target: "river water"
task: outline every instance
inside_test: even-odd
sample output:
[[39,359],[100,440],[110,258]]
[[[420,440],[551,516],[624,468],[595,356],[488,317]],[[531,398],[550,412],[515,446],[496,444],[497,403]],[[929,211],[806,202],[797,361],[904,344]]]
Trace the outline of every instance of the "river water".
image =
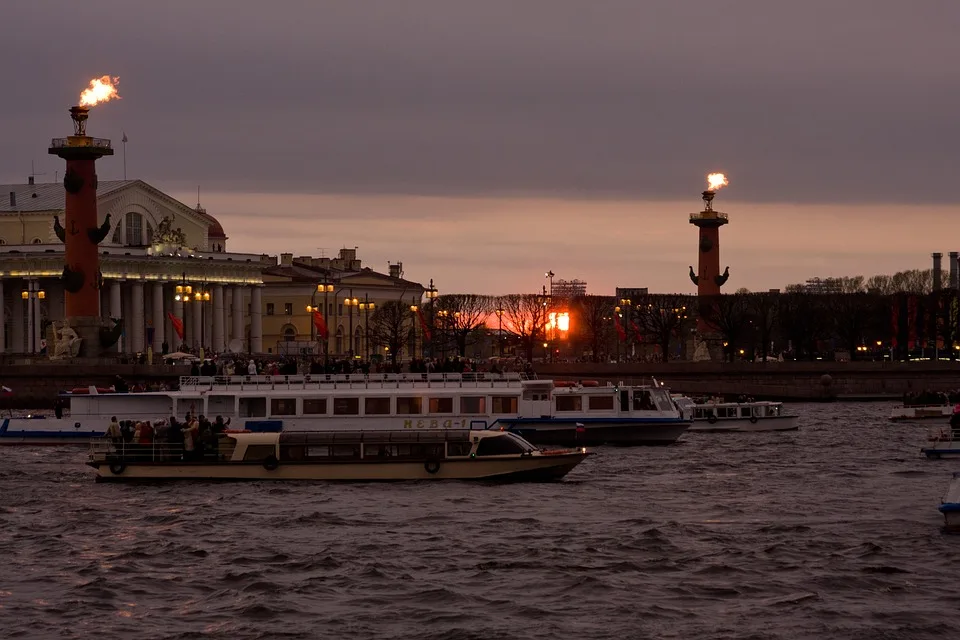
[[791,405],[803,417],[799,432],[758,434],[686,434],[676,446],[660,448],[601,448],[561,483],[495,486],[465,483],[335,484],[208,483],[128,486],[94,483],[82,450],[65,448],[11,448],[0,474],[0,635],[6,638],[106,637],[157,638],[376,638],[456,639],[585,638],[955,638],[960,620],[960,537],[944,534],[937,506],[957,462],[921,460],[918,452],[928,428],[888,423],[888,404]]

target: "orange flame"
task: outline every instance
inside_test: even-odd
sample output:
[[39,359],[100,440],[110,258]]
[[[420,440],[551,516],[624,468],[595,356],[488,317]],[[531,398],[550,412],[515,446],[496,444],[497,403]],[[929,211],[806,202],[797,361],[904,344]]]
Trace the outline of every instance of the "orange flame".
[[101,103],[120,98],[116,85],[120,82],[118,77],[111,78],[108,74],[101,77],[93,79],[89,82],[89,87],[81,92],[79,106],[86,107],[90,107]]
[[707,176],[708,188],[709,191],[715,191],[729,184],[726,176],[722,173],[712,173]]

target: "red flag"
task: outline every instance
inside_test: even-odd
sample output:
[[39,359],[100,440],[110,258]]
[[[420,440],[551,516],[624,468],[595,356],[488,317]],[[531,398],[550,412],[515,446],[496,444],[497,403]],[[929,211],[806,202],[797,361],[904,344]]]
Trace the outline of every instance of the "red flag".
[[322,315],[319,311],[313,311],[313,323],[317,331],[317,335],[323,339],[328,339],[328,329],[324,319]]
[[424,337],[427,341],[431,339],[431,333],[430,329],[427,324],[421,310],[418,307],[417,313],[422,329]]
[[918,334],[917,333],[917,298],[911,295],[907,299],[907,322],[908,348],[913,349],[917,343]]
[[184,339],[184,326],[182,320],[175,316],[170,312],[168,312],[167,315],[170,320],[175,331],[179,338],[182,340]]
[[617,333],[620,341],[624,342],[626,338],[626,333],[620,321],[619,313],[615,313],[614,316],[615,324]]

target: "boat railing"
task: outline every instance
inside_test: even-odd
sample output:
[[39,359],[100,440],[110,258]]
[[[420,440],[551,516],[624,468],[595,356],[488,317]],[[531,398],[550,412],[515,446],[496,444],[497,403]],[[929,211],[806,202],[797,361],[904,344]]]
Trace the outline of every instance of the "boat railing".
[[[223,459],[227,452],[222,444],[218,442],[218,446],[213,448],[201,446],[195,447],[195,451],[189,452],[185,451],[183,444],[158,441],[147,443],[124,442],[126,441],[115,442],[108,438],[99,438],[90,441],[90,461],[105,463],[122,462],[165,462],[187,460],[203,460],[207,461]],[[227,446],[232,449],[232,444]]]
[[348,374],[266,375],[214,376],[181,376],[180,381],[180,390],[203,391],[270,390],[357,389],[415,388],[482,388],[517,387],[521,382],[536,377],[530,374],[515,372],[496,374],[484,372],[461,373]]

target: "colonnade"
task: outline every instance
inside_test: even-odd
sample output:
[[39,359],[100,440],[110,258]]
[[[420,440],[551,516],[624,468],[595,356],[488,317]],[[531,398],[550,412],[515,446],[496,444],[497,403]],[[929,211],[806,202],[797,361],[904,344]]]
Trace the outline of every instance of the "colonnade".
[[[225,352],[232,344],[242,352],[263,353],[262,304],[262,286],[210,283],[205,289],[209,294],[208,300],[176,300],[176,282],[127,278],[105,280],[101,292],[101,313],[104,318],[123,318],[125,331],[116,348],[118,353],[145,353],[149,345],[157,355],[162,352],[165,344],[168,353],[185,348],[195,351],[202,347],[209,353]],[[0,281],[0,353],[39,353],[42,349],[42,328],[47,322],[63,318],[63,287],[58,278],[9,278]],[[171,315],[182,322],[184,334],[182,339],[177,335]]]

